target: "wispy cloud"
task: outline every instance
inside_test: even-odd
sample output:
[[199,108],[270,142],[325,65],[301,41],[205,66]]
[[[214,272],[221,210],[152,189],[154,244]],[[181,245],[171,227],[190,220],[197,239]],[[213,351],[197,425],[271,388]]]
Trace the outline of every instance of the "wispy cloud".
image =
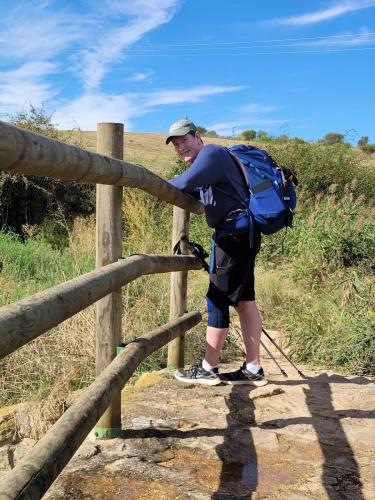
[[335,4],[328,8],[301,15],[276,19],[269,21],[269,23],[274,24],[290,26],[300,26],[318,23],[324,21],[358,10],[369,8],[375,6],[375,0],[347,0]]
[[131,130],[131,119],[140,114],[140,110],[136,108],[135,103],[127,97],[122,95],[110,95],[97,92],[99,93],[88,93],[70,101],[62,104],[55,110],[54,119],[60,129],[68,129],[79,128],[83,130],[95,130],[97,123],[103,121],[108,122],[120,122],[124,124],[126,130]]
[[281,127],[288,125],[292,120],[280,119],[266,119],[254,117],[255,118],[250,117],[246,119],[238,119],[230,120],[223,122],[214,123],[207,126],[206,128],[210,130],[214,130],[220,135],[228,136],[233,134],[233,131],[237,135],[243,131],[247,129],[252,129],[257,130],[262,129],[268,132],[274,132],[279,131]]
[[126,78],[126,81],[131,82],[131,81],[136,82],[150,80],[154,74],[154,72],[150,71],[146,72],[140,72],[136,73],[130,77]]
[[304,42],[299,42],[293,46],[314,47],[332,49],[355,47],[365,46],[370,44],[374,44],[375,40],[374,34],[366,29],[363,29],[361,33],[353,34],[344,34],[335,36],[325,37],[320,38],[315,40],[311,40]]
[[246,129],[253,129],[257,130],[262,129],[268,132],[280,132],[280,128],[284,128],[293,120],[280,118],[270,118],[262,116],[275,112],[278,107],[256,103],[248,103],[238,109],[235,115],[232,119],[222,122],[213,123],[205,127],[210,130],[214,130],[221,135],[232,135],[234,132],[236,136]]
[[[118,1],[108,0],[104,3],[107,7],[107,16],[113,22],[112,16],[115,14],[120,17],[117,22],[121,21],[117,27],[112,26],[111,30],[102,35],[95,36],[95,43],[92,44],[92,48],[83,50],[79,56],[81,61],[83,82],[86,90],[90,90],[98,88],[110,64],[126,56],[126,50],[128,50],[147,33],[168,22],[171,20],[180,4],[180,0],[136,0],[122,3]],[[121,19],[121,15],[125,17]]]
[[243,106],[240,111],[247,114],[259,114],[268,113],[276,110],[277,108],[274,106],[264,105],[256,103],[250,103]]
[[[95,130],[97,122],[103,121],[124,122],[127,130],[131,130],[133,119],[156,110],[158,106],[165,105],[170,105],[182,103],[196,103],[206,97],[231,92],[240,91],[243,87],[200,86],[200,87],[173,89],[162,89],[154,92],[144,93],[130,93],[119,95],[113,95],[104,93],[96,92],[87,93],[74,100],[67,103],[62,103],[57,109],[55,115],[56,121],[61,129],[69,129],[77,126],[84,130]],[[73,121],[70,117],[75,117]]]
[[151,107],[164,104],[172,104],[188,102],[193,103],[197,103],[206,97],[226,93],[238,92],[246,87],[239,86],[210,86],[199,86],[191,88],[169,89],[164,89],[150,93],[140,94],[139,97],[144,107]]
[[17,59],[22,61],[29,60],[45,60],[53,58],[82,38],[82,20],[71,12],[64,8],[58,7],[50,2],[22,2],[12,7],[0,9],[2,20],[0,30],[0,36],[1,56],[3,60],[12,60]]
[[0,102],[2,103],[1,110],[2,113],[13,113],[15,109],[17,110],[30,103],[37,107],[55,96],[57,92],[53,90],[52,85],[45,80],[46,76],[56,71],[56,65],[52,63],[40,61],[38,62],[30,62],[20,66],[15,70],[0,72]]

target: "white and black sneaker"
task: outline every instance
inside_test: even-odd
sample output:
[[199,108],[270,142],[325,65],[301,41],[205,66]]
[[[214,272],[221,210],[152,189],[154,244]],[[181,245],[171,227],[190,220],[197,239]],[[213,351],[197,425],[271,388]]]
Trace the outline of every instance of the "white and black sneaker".
[[245,384],[257,386],[265,386],[268,382],[264,376],[264,372],[261,367],[256,374],[251,373],[250,371],[246,369],[246,363],[244,363],[241,368],[233,372],[225,373],[220,375],[221,382],[225,384],[234,385],[245,385]]
[[222,383],[218,372],[218,368],[215,368],[211,371],[206,371],[200,363],[193,367],[188,369],[180,369],[175,372],[175,378],[179,381],[187,383],[200,384],[213,386]]

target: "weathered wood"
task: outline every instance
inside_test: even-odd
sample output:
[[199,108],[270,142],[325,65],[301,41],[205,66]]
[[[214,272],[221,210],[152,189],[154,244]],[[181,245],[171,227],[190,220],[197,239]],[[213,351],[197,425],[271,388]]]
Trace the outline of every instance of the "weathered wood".
[[31,500],[40,499],[76,451],[111,400],[112,394],[120,390],[129,379],[142,360],[149,355],[168,343],[171,339],[192,328],[201,321],[201,314],[197,312],[192,312],[150,333],[136,339],[126,346],[125,350],[110,364],[84,393],[66,412],[21,462],[0,481],[0,500],[26,499]]
[[0,359],[90,305],[113,291],[143,275],[193,269],[197,269],[201,267],[195,257],[188,256],[136,255],[91,272],[12,304],[0,308]]
[[[97,269],[117,261],[122,255],[122,203],[123,191],[122,187],[97,184],[96,189],[96,265]],[[116,356],[116,347],[121,344],[122,314],[122,289],[118,288],[96,303],[96,375],[100,374],[104,369]],[[123,160],[123,145],[124,129],[123,124],[117,123],[98,123],[97,128],[97,152],[106,156]],[[120,391],[113,394],[112,402],[100,419],[97,426],[106,429],[111,429],[111,434],[119,431],[121,427],[121,396]]]
[[0,170],[29,175],[46,176],[63,180],[73,180],[80,183],[96,183],[121,186],[137,187],[167,202],[198,214],[203,214],[203,205],[192,197],[185,194],[155,174],[143,167],[119,160],[86,151],[77,147],[60,142],[4,123],[0,121]]
[[[185,271],[171,273],[170,300],[170,321],[174,320],[186,312],[187,306],[187,284],[188,272]],[[180,240],[182,236],[188,236],[190,214],[185,210],[175,206],[173,206],[172,250],[176,244]],[[168,367],[173,368],[179,368],[184,366],[184,334],[174,339],[168,346]],[[189,254],[187,249],[181,242],[180,246],[182,254]]]

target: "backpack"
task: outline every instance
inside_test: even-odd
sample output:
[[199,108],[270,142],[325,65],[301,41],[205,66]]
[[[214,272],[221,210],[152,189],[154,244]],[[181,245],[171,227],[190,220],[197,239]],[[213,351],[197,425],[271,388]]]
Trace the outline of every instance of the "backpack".
[[285,227],[291,227],[296,203],[296,194],[294,186],[298,184],[296,176],[290,171],[278,165],[265,151],[253,146],[240,144],[229,147],[228,152],[240,169],[249,191],[249,197],[242,201],[244,209],[235,210],[226,216],[224,220],[224,227],[231,232],[237,232],[243,230],[250,230],[250,242],[251,246],[254,227],[259,229],[262,234],[272,234]]

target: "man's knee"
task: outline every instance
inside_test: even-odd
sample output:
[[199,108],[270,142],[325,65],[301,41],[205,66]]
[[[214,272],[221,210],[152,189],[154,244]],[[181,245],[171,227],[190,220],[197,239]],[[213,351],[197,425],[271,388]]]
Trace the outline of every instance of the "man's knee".
[[208,297],[206,298],[207,302],[208,322],[208,326],[216,328],[229,328],[229,305],[219,307],[212,301]]
[[257,309],[256,303],[255,300],[250,300],[252,301],[240,301],[239,303],[235,308],[238,314],[241,314],[246,312],[250,313],[255,310]]

